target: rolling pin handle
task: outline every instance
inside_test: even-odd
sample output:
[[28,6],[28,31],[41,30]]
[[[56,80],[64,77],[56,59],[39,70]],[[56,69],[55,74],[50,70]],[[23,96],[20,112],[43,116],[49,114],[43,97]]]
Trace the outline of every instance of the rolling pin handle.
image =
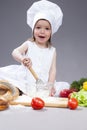
[[37,81],[39,79],[37,75],[31,66],[29,69],[32,74],[36,80]]

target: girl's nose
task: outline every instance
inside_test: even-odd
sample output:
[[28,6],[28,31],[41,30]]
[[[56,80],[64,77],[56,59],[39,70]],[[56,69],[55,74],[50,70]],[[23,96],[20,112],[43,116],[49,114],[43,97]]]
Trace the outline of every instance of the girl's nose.
[[45,30],[43,29],[41,29],[41,33],[45,33]]

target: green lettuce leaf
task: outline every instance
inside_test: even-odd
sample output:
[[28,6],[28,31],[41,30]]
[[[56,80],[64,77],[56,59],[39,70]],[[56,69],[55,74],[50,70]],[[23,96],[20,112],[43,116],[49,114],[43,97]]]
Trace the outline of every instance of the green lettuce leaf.
[[79,106],[87,107],[87,91],[86,91],[83,89],[82,89],[78,92],[74,92],[71,94],[71,98],[76,98],[78,101]]

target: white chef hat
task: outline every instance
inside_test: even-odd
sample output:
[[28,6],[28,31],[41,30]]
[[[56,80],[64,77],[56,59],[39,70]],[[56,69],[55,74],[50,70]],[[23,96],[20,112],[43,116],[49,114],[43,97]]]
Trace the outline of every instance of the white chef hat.
[[63,14],[62,11],[58,5],[52,2],[45,0],[39,0],[41,1],[34,2],[32,6],[27,10],[27,23],[32,29],[33,30],[35,25],[37,21],[41,19],[45,19],[49,21],[51,25],[52,29],[52,34],[54,34],[58,30],[62,23]]

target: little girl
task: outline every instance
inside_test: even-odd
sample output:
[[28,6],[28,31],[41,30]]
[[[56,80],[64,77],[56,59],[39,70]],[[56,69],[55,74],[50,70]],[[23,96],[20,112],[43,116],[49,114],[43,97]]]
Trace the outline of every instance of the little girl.
[[65,82],[56,82],[56,51],[55,47],[52,46],[51,39],[52,35],[58,30],[62,23],[63,14],[59,6],[49,1],[43,0],[40,1],[36,2],[31,6],[27,12],[27,23],[32,29],[33,34],[32,38],[26,41],[20,46],[13,50],[12,55],[16,61],[17,60],[20,64],[21,62],[21,65],[12,65],[1,68],[0,69],[0,79],[5,79],[11,82],[19,88],[22,92],[27,94],[28,92],[29,86],[35,83],[36,81],[35,79],[29,70],[32,67],[35,71],[39,78],[45,83],[45,82],[49,82],[52,86],[51,93],[52,97],[55,93],[57,96],[61,89],[65,88],[69,88],[69,84]]

